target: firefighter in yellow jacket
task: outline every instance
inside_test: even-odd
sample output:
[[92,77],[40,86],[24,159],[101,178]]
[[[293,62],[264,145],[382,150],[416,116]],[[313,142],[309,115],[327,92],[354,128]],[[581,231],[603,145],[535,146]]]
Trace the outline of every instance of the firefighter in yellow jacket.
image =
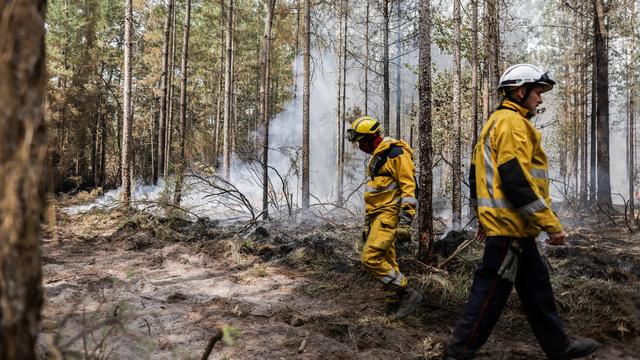
[[485,343],[505,306],[514,285],[526,316],[536,338],[549,359],[570,359],[588,356],[600,346],[596,341],[586,338],[571,341],[566,334],[556,309],[548,271],[538,251],[535,239],[542,230],[548,233],[550,245],[564,245],[566,235],[560,222],[551,208],[548,174],[548,160],[541,143],[541,134],[530,122],[542,100],[542,93],[551,90],[555,84],[550,74],[530,64],[519,64],[511,67],[502,75],[498,88],[503,98],[501,104],[484,125],[473,154],[469,177],[471,205],[478,217],[478,236],[486,241],[482,263],[475,273],[468,301],[445,352],[445,360],[460,360],[473,358],[477,350]]
[[361,255],[361,261],[367,271],[380,281],[387,292],[385,303],[385,313],[399,319],[411,314],[422,299],[422,295],[407,285],[407,280],[398,267],[396,256],[396,242],[409,242],[411,238],[411,223],[416,212],[417,201],[414,194],[416,188],[412,149],[403,141],[387,137],[383,138],[380,123],[372,117],[365,116],[355,120],[347,131],[349,141],[358,143],[360,150],[372,155],[367,171],[368,181],[364,196],[366,208],[365,227],[363,235],[364,244]]

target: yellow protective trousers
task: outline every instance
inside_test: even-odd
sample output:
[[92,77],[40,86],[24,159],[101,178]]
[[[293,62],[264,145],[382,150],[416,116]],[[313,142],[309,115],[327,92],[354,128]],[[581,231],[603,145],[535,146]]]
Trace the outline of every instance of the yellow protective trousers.
[[379,214],[370,220],[369,234],[361,254],[361,261],[367,271],[383,283],[386,290],[396,290],[407,286],[407,278],[401,273],[397,263],[396,253],[395,234],[398,221],[398,217],[397,213],[384,212]]

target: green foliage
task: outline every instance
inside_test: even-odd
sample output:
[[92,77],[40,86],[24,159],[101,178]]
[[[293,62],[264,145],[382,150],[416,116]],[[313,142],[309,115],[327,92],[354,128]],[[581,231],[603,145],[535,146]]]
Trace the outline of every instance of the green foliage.
[[[64,179],[73,176],[82,178],[83,186],[96,184],[111,188],[119,183],[121,113],[122,109],[122,85],[124,11],[122,2],[111,0],[67,0],[49,4],[47,21],[48,97],[49,143],[56,189],[65,190]],[[214,163],[212,148],[217,117],[221,103],[224,63],[223,53],[226,12],[221,13],[220,2],[194,1],[192,5],[188,68],[187,103],[187,125],[190,129],[187,141],[187,160]],[[133,99],[134,119],[133,134],[134,178],[150,182],[157,149],[157,122],[161,92],[160,85],[164,22],[167,15],[165,2],[134,2]],[[238,145],[244,142],[253,144],[252,137],[245,136],[258,127],[257,109],[260,72],[260,57],[265,11],[262,3],[243,0],[235,2],[234,63],[236,127],[234,133]],[[291,65],[294,56],[295,18],[289,4],[281,3],[277,8],[274,23],[272,47],[272,114],[280,112],[291,97],[292,79]],[[175,2],[176,18],[174,69],[169,72],[173,75],[172,154],[177,152],[180,73],[185,0]]]

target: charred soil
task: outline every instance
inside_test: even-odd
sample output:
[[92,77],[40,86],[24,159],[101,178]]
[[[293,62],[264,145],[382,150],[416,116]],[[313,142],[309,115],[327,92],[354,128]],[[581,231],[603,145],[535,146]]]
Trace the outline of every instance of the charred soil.
[[[397,322],[382,313],[384,293],[360,266],[356,243],[360,228],[348,225],[265,223],[244,232],[246,224],[159,218],[145,213],[96,212],[72,215],[58,213],[56,223],[46,226],[43,253],[46,301],[39,349],[53,358],[58,349],[66,358],[161,359],[199,359],[216,329],[224,329],[225,339],[214,347],[211,359],[439,359],[464,304],[474,269],[482,257],[482,245],[475,242],[439,271],[412,259],[413,245],[400,260],[401,268],[409,277],[410,283],[426,296],[416,314]],[[550,247],[539,245],[548,262],[560,313],[571,335],[593,336],[605,344],[591,359],[636,359],[640,353],[640,236],[622,228],[574,220],[568,247]],[[507,309],[478,359],[545,359],[519,308],[519,302],[514,291]],[[446,258],[470,235],[466,233],[454,233],[437,245]]]

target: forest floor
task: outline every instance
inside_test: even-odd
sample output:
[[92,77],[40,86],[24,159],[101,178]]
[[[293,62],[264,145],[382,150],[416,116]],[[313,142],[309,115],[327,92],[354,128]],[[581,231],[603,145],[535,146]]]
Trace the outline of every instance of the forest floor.
[[[382,314],[384,292],[361,268],[355,246],[360,227],[325,223],[269,223],[239,234],[245,224],[158,218],[141,212],[125,214],[117,210],[96,210],[72,215],[58,209],[54,220],[45,226],[43,249],[43,283],[45,294],[42,331],[39,341],[41,353],[61,352],[66,359],[200,359],[216,328],[224,328],[225,340],[217,343],[209,359],[439,359],[467,297],[472,272],[481,258],[482,245],[474,243],[442,271],[433,271],[407,255],[400,258],[400,265],[414,287],[423,292],[426,298],[415,314],[399,322]],[[571,217],[565,220],[570,234],[569,245],[555,248],[539,245],[548,262],[560,313],[571,335],[592,336],[605,344],[591,359],[640,359],[640,233],[631,234],[617,217],[617,225],[595,215],[582,218]],[[515,291],[489,342],[482,349],[478,359],[545,359],[521,311]],[[459,242],[469,235],[462,233],[447,237]]]

